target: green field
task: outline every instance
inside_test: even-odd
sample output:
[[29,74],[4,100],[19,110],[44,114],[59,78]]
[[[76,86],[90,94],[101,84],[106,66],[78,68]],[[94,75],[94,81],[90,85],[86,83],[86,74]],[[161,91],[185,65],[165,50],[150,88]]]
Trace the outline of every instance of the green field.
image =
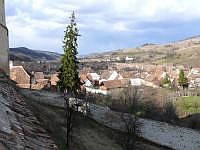
[[190,97],[182,97],[177,100],[176,105],[178,110],[182,112],[195,113],[200,113],[200,96],[192,96]]

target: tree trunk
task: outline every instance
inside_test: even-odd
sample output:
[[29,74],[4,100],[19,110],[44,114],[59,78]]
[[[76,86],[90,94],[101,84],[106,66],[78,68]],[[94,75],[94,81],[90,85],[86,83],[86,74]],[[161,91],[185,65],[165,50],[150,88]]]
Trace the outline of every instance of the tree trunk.
[[64,92],[65,98],[64,97],[65,101],[65,110],[66,124],[66,145],[69,150],[69,145],[70,135],[72,128],[72,109],[70,108],[69,99],[71,96],[71,94],[69,93]]

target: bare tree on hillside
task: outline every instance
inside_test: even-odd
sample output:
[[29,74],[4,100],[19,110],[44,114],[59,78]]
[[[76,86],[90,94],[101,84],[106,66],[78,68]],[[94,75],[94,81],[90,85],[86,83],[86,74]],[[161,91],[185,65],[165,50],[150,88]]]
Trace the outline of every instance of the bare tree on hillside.
[[137,133],[139,133],[139,127],[137,114],[138,110],[138,102],[140,98],[140,96],[139,89],[136,87],[128,87],[130,88],[124,89],[121,93],[121,97],[125,98],[124,99],[125,104],[128,111],[128,113],[121,113],[121,118],[124,123],[126,130],[127,134],[124,136],[124,140],[125,144],[127,150],[131,150],[135,149],[135,144],[137,137]]

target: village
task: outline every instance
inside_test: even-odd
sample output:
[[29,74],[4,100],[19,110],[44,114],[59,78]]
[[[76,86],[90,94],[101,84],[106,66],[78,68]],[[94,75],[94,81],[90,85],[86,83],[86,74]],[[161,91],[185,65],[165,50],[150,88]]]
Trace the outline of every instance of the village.
[[[145,86],[155,88],[171,88],[175,90],[183,88],[179,86],[178,81],[180,70],[183,70],[185,75],[188,79],[188,89],[197,89],[200,85],[200,67],[194,67],[189,66],[168,64],[166,65],[160,65],[148,64],[134,63],[130,59],[129,63],[113,62],[107,62],[104,66],[100,65],[96,62],[89,62],[95,65],[94,68],[86,65],[86,68],[83,64],[79,72],[79,76],[83,84],[82,86],[86,89],[87,92],[104,94],[105,95],[112,92],[112,90],[123,88],[130,86]],[[43,63],[39,62],[33,63],[27,67],[27,63],[20,65],[13,65],[12,60],[10,63],[10,71],[11,79],[16,82],[19,87],[26,88],[38,89],[48,88],[55,90],[58,80],[58,73],[56,72],[58,68],[49,69],[48,62]],[[167,78],[169,79],[170,83],[162,83]],[[37,63],[39,64],[32,67],[32,66]],[[31,66],[33,69],[31,71]]]
[[[85,2],[79,1],[67,3],[63,0],[56,2],[44,0],[40,1],[26,1],[20,2],[16,0],[10,1],[0,0],[0,150],[105,150],[200,150],[200,62],[199,58],[200,38],[196,29],[192,30],[194,18],[199,16],[192,17],[196,12],[189,13],[189,18],[180,19],[177,26],[171,19],[177,20],[176,16],[187,16],[184,12],[197,9],[194,4],[177,2],[162,4],[141,2],[99,1],[89,1]],[[160,15],[170,8],[170,12],[168,17]],[[179,27],[183,20],[186,25]],[[190,34],[182,33],[188,29]],[[70,20],[65,22],[67,14]],[[190,4],[187,10],[185,4]]]
[[[127,112],[129,103],[123,102],[132,94],[137,97],[141,106],[137,107],[140,109],[137,113],[139,117],[139,121],[142,125],[141,129],[142,137],[158,144],[177,149],[188,149],[195,146],[186,143],[189,136],[198,136],[191,128],[195,129],[199,129],[199,119],[192,115],[194,113],[180,112],[179,113],[176,107],[176,103],[179,98],[193,96],[193,95],[198,96],[199,93],[198,88],[200,85],[200,68],[197,67],[193,68],[191,66],[177,65],[159,65],[135,63],[131,60],[125,63],[119,61],[103,62],[100,63],[87,61],[84,60],[80,65],[79,76],[82,84],[81,88],[83,92],[87,93],[89,102],[84,102],[85,97],[79,97],[82,99],[79,104],[75,103],[78,101],[71,101],[79,112],[83,113],[99,123],[109,127],[110,128],[124,131],[124,127],[123,121],[120,116],[125,112]],[[38,103],[63,108],[64,106],[61,94],[57,85],[58,77],[57,67],[60,64],[49,62],[32,62],[22,63],[10,61],[10,77],[21,90],[24,96],[32,99]],[[179,85],[178,81],[181,69],[183,70],[188,80],[188,84],[186,88]],[[191,143],[195,143],[196,148],[199,147],[197,138],[190,138]],[[121,97],[120,93],[124,91],[130,91],[130,93],[126,92],[127,95]],[[134,95],[135,89],[139,89],[139,95]],[[170,82],[163,82],[167,77]],[[32,64],[34,64],[34,70],[30,69]],[[175,93],[179,93],[171,97],[168,96]],[[165,139],[166,135],[170,137],[168,140]],[[89,100],[92,96],[94,101]],[[115,99],[111,96],[109,95],[115,95]],[[152,132],[148,129],[152,127]],[[178,140],[181,144],[177,145]],[[95,64],[94,68],[91,64]],[[170,104],[169,107],[165,104]],[[164,91],[165,94],[161,93]],[[172,101],[170,100],[175,97]],[[190,128],[189,130],[185,129]]]

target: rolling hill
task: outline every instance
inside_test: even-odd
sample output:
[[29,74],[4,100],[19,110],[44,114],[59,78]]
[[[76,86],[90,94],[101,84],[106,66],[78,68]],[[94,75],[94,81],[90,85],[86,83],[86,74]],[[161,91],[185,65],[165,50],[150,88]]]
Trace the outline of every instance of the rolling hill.
[[[143,45],[134,48],[122,49],[107,52],[92,54],[85,57],[83,58],[96,58],[100,60],[104,60],[108,58],[117,58],[115,57],[125,58],[126,56],[134,58],[134,62],[145,63],[166,64],[172,63],[175,64],[186,64],[196,66],[200,64],[200,36],[194,36],[196,37],[192,37],[182,40],[165,44],[157,44],[147,43]],[[45,51],[32,50],[24,47],[19,47],[17,48],[10,48],[10,56],[11,60],[28,61],[36,61],[40,60],[53,61],[61,60],[60,59],[62,55],[57,53]]]
[[197,36],[193,37],[178,41],[169,43],[167,44],[156,44],[148,43],[138,47],[125,49],[119,49],[121,50],[107,52],[100,54],[96,54],[89,57],[93,57],[95,56],[102,59],[106,57],[112,57],[110,58],[118,57],[125,58],[126,56],[131,57],[133,57],[135,62],[153,63],[160,64],[166,64],[170,63],[177,64],[184,64],[199,65],[200,63],[200,36]]
[[10,48],[10,58],[11,60],[20,61],[29,61],[27,62],[34,61],[38,61],[42,60],[49,61],[56,61],[60,60],[61,56],[61,54],[53,52],[44,51],[34,50],[29,49],[25,47],[19,47],[15,48]]

